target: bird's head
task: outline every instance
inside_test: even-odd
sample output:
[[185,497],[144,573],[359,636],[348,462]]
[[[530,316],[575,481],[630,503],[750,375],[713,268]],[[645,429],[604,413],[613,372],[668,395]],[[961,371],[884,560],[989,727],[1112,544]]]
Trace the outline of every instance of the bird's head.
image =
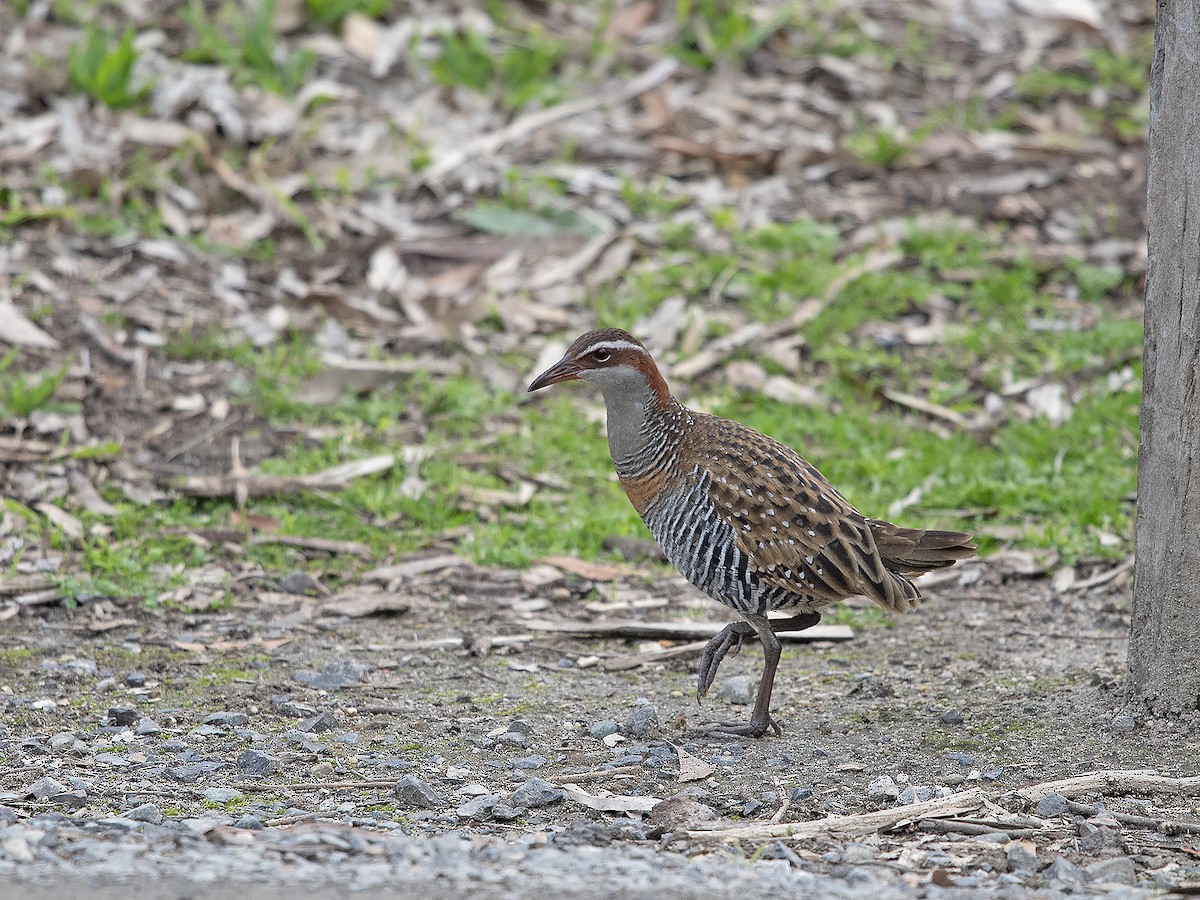
[[588,332],[577,338],[560,360],[535,378],[528,388],[531,392],[561,382],[578,380],[598,385],[608,398],[611,392],[639,394],[651,391],[664,401],[670,398],[669,390],[650,353],[642,343],[624,330],[616,328],[605,328]]

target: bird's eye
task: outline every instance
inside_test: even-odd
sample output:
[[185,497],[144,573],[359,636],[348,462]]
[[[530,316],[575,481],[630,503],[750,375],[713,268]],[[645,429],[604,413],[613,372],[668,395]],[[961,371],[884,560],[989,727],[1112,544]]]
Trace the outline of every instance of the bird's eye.
[[606,349],[598,349],[591,354],[592,358],[596,361],[601,363],[606,362],[610,359],[611,355],[610,351]]

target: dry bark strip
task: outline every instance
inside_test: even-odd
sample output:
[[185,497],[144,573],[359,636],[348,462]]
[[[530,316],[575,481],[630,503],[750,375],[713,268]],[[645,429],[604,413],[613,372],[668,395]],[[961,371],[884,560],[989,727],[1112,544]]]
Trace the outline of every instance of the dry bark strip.
[[1200,823],[1186,822],[1175,820],[1168,820],[1147,816],[1132,815],[1103,809],[1072,801],[1067,801],[1068,809],[1072,812],[1089,818],[1102,815],[1110,817],[1121,824],[1158,831],[1170,835],[1189,833],[1200,834]]
[[1117,795],[1139,793],[1156,793],[1183,796],[1200,796],[1200,776],[1181,778],[1157,775],[1151,770],[1107,770],[1029,786],[1016,791],[1018,796],[1035,803],[1051,793],[1056,793],[1068,798],[1094,793]]
[[385,471],[395,465],[396,457],[392,454],[383,454],[330,468],[321,472],[305,475],[256,474],[246,471],[219,475],[186,477],[172,486],[180,492],[188,496],[207,498],[219,498],[233,496],[258,497],[292,493],[308,490],[327,490],[344,488],[352,479]]
[[979,809],[984,803],[983,792],[978,789],[971,789],[948,797],[915,803],[884,810],[860,814],[829,817],[821,820],[795,823],[745,826],[708,829],[700,828],[686,832],[688,837],[700,841],[763,841],[782,838],[809,837],[828,834],[866,833],[922,820],[953,817]]

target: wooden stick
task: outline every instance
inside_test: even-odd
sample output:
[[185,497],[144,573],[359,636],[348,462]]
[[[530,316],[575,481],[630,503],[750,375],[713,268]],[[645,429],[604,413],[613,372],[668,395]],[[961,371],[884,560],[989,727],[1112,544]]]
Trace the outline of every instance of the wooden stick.
[[708,641],[698,641],[679,645],[661,650],[613,657],[603,660],[600,666],[607,671],[620,671],[637,668],[643,665],[701,652],[706,645]]
[[973,789],[945,797],[857,815],[834,816],[819,820],[806,822],[707,829],[702,828],[686,831],[688,837],[701,841],[762,841],[780,838],[805,837],[835,833],[865,833],[925,819],[951,817],[974,811],[983,805],[984,799],[981,789]]
[[[594,623],[535,620],[524,623],[529,630],[564,634],[576,637],[591,637],[596,636],[657,639],[661,638],[672,639],[705,639],[714,636],[729,623],[723,622],[658,622],[610,621]],[[844,625],[817,625],[802,631],[777,633],[780,640],[805,642],[820,641],[842,641],[854,639],[853,629]]]
[[1043,829],[1029,828],[1013,829],[952,819],[923,819],[917,823],[918,830],[940,833],[958,833],[975,836],[990,834],[1005,834],[1011,837],[1031,837],[1044,833]]
[[620,775],[639,773],[645,771],[641,765],[637,764],[565,775],[557,776],[550,780],[560,784],[575,784],[581,782],[599,780],[606,777]]
[[1051,793],[1057,793],[1065,797],[1075,797],[1091,793],[1114,794],[1125,794],[1143,792],[1169,794],[1184,796],[1200,796],[1200,776],[1181,778],[1157,775],[1151,770],[1107,770],[1024,787],[1015,792],[1021,797],[1035,803]]
[[1084,816],[1091,817],[1104,814],[1110,816],[1119,823],[1132,826],[1151,829],[1170,835],[1186,833],[1200,833],[1200,823],[1185,822],[1177,820],[1165,820],[1152,817],[1127,814],[1102,809],[1073,801],[1067,800],[1067,806],[1070,811]]

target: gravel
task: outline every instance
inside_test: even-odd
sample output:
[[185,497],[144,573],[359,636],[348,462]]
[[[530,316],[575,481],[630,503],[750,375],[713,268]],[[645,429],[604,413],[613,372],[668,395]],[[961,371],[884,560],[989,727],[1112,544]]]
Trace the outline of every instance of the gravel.
[[265,777],[278,771],[279,765],[278,759],[272,755],[263,751],[254,749],[247,749],[237,757],[237,766],[240,771],[256,777]]
[[[426,900],[471,896],[477,900],[518,896],[532,900],[555,900],[568,893],[576,900],[617,896],[662,899],[737,895],[740,900],[774,900],[782,896],[817,896],[834,900],[898,900],[915,896],[896,873],[864,867],[851,881],[797,870],[785,856],[748,865],[743,858],[711,853],[697,859],[651,846],[595,845],[604,835],[583,831],[584,846],[559,845],[538,834],[507,835],[502,839],[451,833],[425,840],[353,827],[314,823],[304,829],[243,829],[235,841],[227,840],[232,817],[218,816],[164,822],[150,827],[124,818],[92,821],[45,814],[0,827],[0,880],[24,900],[60,900],[64,896],[85,896],[99,900],[145,900],[167,896],[203,896],[209,900],[290,900],[299,893],[325,898],[422,896]],[[501,807],[490,794],[469,802],[496,813]]]

